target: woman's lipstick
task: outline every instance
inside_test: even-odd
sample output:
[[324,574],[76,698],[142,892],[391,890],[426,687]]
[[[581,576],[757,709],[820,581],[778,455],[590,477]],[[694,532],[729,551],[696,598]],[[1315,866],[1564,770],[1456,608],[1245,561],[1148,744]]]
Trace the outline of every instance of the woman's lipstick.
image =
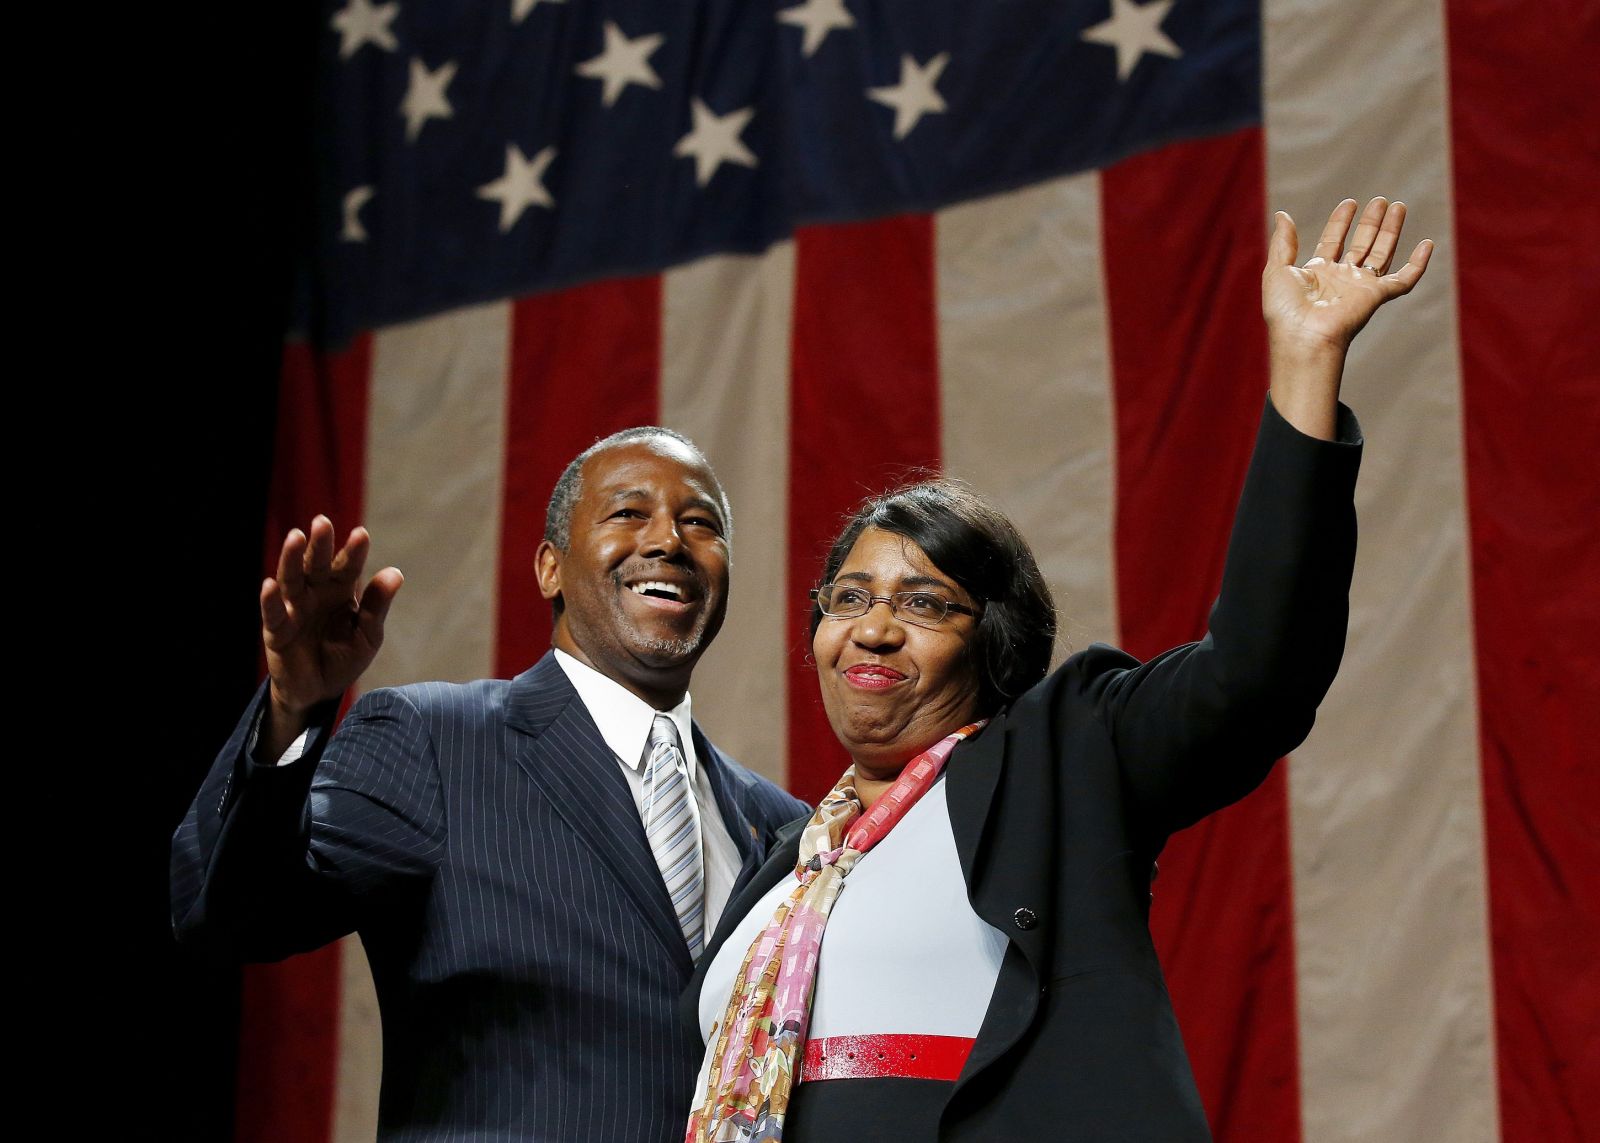
[[843,672],[850,684],[860,689],[871,691],[882,691],[907,678],[904,674],[882,664],[858,664],[849,668]]

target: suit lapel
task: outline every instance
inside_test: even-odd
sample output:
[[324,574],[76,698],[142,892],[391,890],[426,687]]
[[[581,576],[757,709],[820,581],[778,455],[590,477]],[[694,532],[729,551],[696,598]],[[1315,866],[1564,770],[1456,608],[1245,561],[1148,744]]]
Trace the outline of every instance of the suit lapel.
[[517,763],[548,798],[579,839],[611,869],[643,915],[647,925],[687,970],[690,966],[689,953],[659,869],[645,837],[635,800],[617,761],[560,665],[550,653],[513,681],[508,701],[507,724],[520,733],[514,750]]
[[735,880],[735,886],[743,884],[748,875],[758,866],[763,855],[757,831],[747,818],[734,794],[733,786],[735,781],[728,761],[695,724],[693,728],[693,737],[698,764],[705,768],[722,821],[740,856],[741,867]]

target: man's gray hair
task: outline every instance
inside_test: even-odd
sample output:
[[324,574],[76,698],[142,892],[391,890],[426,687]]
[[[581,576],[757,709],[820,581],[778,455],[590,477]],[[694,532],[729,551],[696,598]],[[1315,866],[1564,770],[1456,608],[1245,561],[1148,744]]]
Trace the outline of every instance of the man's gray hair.
[[684,445],[698,457],[712,477],[723,518],[724,535],[731,539],[732,529],[731,507],[725,492],[708,459],[691,439],[671,429],[659,426],[638,426],[619,431],[597,441],[575,457],[567,466],[557,481],[548,504],[544,538],[564,553],[569,546],[572,511],[582,492],[582,468],[587,460],[602,451],[637,441],[665,437]]

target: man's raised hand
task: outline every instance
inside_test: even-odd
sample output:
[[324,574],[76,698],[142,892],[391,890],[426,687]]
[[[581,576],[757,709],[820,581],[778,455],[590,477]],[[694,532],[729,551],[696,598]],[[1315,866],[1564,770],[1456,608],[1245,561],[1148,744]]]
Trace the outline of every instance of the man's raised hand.
[[307,714],[315,705],[338,698],[368,668],[382,643],[385,618],[404,577],[392,566],[375,573],[362,590],[359,582],[371,542],[364,527],[353,528],[343,547],[335,552],[333,523],[320,514],[312,522],[308,533],[292,529],[283,542],[276,576],[263,581],[260,598],[264,643],[271,686],[272,723],[265,752],[278,753],[304,728]]

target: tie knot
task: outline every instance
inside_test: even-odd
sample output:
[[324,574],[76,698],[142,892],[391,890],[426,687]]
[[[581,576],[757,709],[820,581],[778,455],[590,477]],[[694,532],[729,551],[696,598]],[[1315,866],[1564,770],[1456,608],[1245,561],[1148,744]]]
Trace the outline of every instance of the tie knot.
[[669,715],[657,713],[654,717],[649,736],[649,745],[652,751],[665,747],[681,752],[681,740],[676,725]]

